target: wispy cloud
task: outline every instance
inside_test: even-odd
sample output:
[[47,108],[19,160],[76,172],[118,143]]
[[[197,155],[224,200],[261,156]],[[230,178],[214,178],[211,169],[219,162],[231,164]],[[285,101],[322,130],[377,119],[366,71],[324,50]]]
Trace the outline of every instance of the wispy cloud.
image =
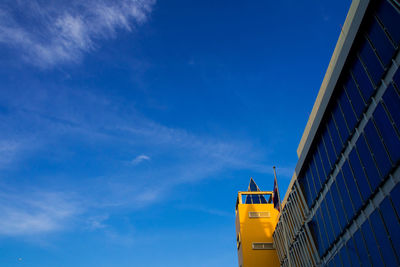
[[149,156],[145,155],[141,154],[143,155],[140,155],[134,158],[131,162],[133,165],[136,165],[144,161],[150,161],[151,158]]
[[[104,39],[114,38],[118,30],[130,31],[137,25],[145,22],[156,0],[96,0],[81,1],[75,0],[63,2],[59,1],[7,1],[0,6],[0,42],[21,51],[25,60],[32,64],[45,68],[51,67],[59,63],[74,62],[81,60],[83,53],[88,52],[96,48],[99,40]],[[30,23],[34,23],[33,27]]]
[[13,236],[39,234],[51,232],[62,229],[63,227],[67,226],[70,221],[80,210],[74,201],[61,192],[53,192],[19,193],[15,191],[2,192],[0,195],[0,235]]

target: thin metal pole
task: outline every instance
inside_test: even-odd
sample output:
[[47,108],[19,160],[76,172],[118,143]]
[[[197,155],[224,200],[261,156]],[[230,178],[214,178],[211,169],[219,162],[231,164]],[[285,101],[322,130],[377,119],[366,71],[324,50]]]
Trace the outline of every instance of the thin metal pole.
[[280,197],[278,185],[276,171],[276,167],[274,166],[273,165],[275,183],[276,183],[278,197],[279,207],[281,215],[280,217],[282,218],[282,224],[284,236],[285,242],[286,251],[288,262],[289,267],[291,267],[291,262],[289,252],[289,248],[287,240],[287,235],[286,224],[284,220],[283,212],[282,208],[282,204],[280,200]]

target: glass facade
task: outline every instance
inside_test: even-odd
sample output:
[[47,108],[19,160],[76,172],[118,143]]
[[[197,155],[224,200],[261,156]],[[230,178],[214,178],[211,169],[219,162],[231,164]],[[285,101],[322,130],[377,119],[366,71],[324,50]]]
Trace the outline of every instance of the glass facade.
[[[280,254],[281,265],[303,266],[304,257],[310,257],[313,265],[320,264],[330,266],[395,266],[400,264],[400,95],[400,48],[400,4],[392,0],[371,1],[365,13],[349,54],[314,137],[293,187],[288,189],[288,197],[274,235],[275,240],[280,243]],[[293,215],[294,209],[299,209],[300,216]],[[286,239],[287,245],[283,245],[282,237]],[[305,238],[299,238],[304,231]],[[296,192],[297,197],[290,196]]]

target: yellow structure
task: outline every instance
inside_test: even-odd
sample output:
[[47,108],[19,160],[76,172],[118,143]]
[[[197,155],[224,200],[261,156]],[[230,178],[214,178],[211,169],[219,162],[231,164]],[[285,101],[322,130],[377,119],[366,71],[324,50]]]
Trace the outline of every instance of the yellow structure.
[[274,207],[272,200],[273,192],[267,191],[261,191],[251,177],[248,191],[239,192],[236,204],[236,231],[239,267],[280,266],[277,253],[273,245],[273,239],[272,235],[275,229],[278,219],[279,212]]

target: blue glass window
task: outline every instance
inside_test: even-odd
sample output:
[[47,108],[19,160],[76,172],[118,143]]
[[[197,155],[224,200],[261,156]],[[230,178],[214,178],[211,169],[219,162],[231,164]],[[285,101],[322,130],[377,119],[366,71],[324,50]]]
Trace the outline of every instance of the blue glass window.
[[311,173],[315,183],[316,190],[317,196],[322,186],[320,180],[318,172],[316,166],[315,154],[314,153],[314,158],[311,162],[310,165]]
[[366,177],[355,148],[354,147],[349,156],[350,165],[354,173],[354,176],[359,189],[364,203],[367,201],[371,193],[371,189],[370,189],[368,181]]
[[310,228],[314,236],[316,242],[316,246],[319,254],[321,257],[324,250],[323,244],[319,227],[317,220],[317,216],[315,215],[310,222]]
[[349,134],[344,118],[340,109],[338,105],[336,105],[336,106],[333,110],[333,117],[337,126],[337,128],[343,144],[345,144],[349,136]]
[[332,142],[327,128],[326,127],[322,137],[327,153],[331,168],[335,163],[337,158],[336,156]]
[[388,151],[393,164],[396,164],[400,159],[400,141],[398,136],[390,121],[388,116],[383,107],[382,104],[378,104],[375,111],[373,115],[378,129],[382,137]]
[[355,244],[353,238],[351,238],[347,241],[346,245],[347,251],[348,252],[352,267],[353,266],[360,266],[360,258]]
[[339,98],[339,103],[349,130],[349,132],[352,132],[357,123],[357,118],[356,120],[355,114],[346,95],[344,91],[342,91]]
[[395,51],[393,46],[387,36],[378,22],[374,18],[372,22],[368,31],[368,34],[369,38],[376,49],[377,53],[385,66],[387,66],[391,63],[391,59]]
[[354,63],[352,70],[353,75],[358,86],[361,91],[362,95],[364,99],[364,102],[368,103],[370,98],[373,94],[374,90],[373,86],[363,66],[359,60],[358,58]]
[[400,256],[400,225],[397,217],[390,201],[389,198],[385,198],[383,202],[380,204],[381,216],[383,217],[387,232],[388,232],[394,249],[395,249],[397,255]]
[[349,75],[349,77],[346,83],[345,84],[345,89],[358,119],[360,118],[362,114],[365,107],[365,104],[359,91],[351,75]]
[[399,24],[400,26],[400,15],[398,11],[394,8],[395,7],[386,0],[384,0],[380,6],[379,7],[376,15],[377,15],[380,20],[393,40],[398,46],[400,42],[400,32],[398,26]]
[[325,197],[327,207],[327,211],[328,211],[330,216],[331,222],[332,227],[333,227],[335,239],[340,235],[341,231],[341,229],[338,222],[339,222],[339,220],[334,203],[332,199],[331,193],[332,192],[328,191]]
[[354,233],[353,237],[360,257],[361,263],[364,266],[371,266],[370,262],[369,261],[368,252],[365,245],[363,236],[360,229],[359,229]]
[[361,198],[356,184],[354,180],[353,175],[348,162],[346,161],[343,165],[342,169],[343,175],[345,181],[352,200],[353,208],[354,206],[354,211],[356,212],[361,208],[362,204]]
[[386,90],[385,94],[383,95],[383,99],[386,106],[393,120],[395,125],[400,132],[400,97],[397,92],[391,84]]
[[324,184],[330,172],[331,168],[330,161],[329,163],[327,155],[323,142],[323,140],[320,140],[318,147],[318,150],[320,157],[323,169],[324,176],[323,176],[324,178],[322,182],[322,184]]
[[337,176],[336,177],[337,186],[339,191],[339,193],[343,202],[344,207],[346,214],[347,220],[349,221],[353,218],[354,214],[350,197],[343,178],[342,172],[339,172]]
[[365,140],[365,138],[363,134],[362,133],[356,143],[357,150],[358,150],[362,163],[366,171],[368,178],[372,191],[376,191],[375,190],[379,185],[381,181],[381,178],[375,163],[372,157],[369,149]]
[[330,136],[332,139],[335,152],[337,158],[340,155],[343,145],[340,138],[335,124],[332,117],[329,119],[327,124]]
[[308,207],[310,208],[312,203],[311,204],[311,200],[312,202],[311,197],[308,183],[305,177],[303,176],[304,177],[300,177],[298,181],[299,181],[299,184],[305,199]]
[[311,206],[312,204],[316,198],[317,195],[315,185],[311,173],[310,166],[305,173],[305,178],[308,184],[310,191],[311,200],[310,202]]
[[343,246],[338,253],[339,253],[341,257],[342,263],[344,267],[351,266],[350,262],[349,257],[346,246]]
[[381,219],[381,217],[377,209],[369,216],[369,221],[373,230],[380,249],[380,251],[385,262],[386,266],[394,266],[398,265],[397,263],[396,256],[389,238],[384,225]]
[[322,214],[325,224],[329,240],[329,245],[330,245],[334,242],[335,238],[333,231],[333,227],[331,221],[330,215],[326,204],[326,199],[323,199],[322,203],[321,201],[321,206],[320,206]]
[[385,150],[380,138],[372,121],[371,119],[367,124],[364,130],[367,141],[372,152],[379,169],[382,177],[384,177],[387,175],[391,168],[391,164],[388,156]]
[[336,267],[341,267],[342,265],[341,259],[340,258],[340,254],[336,254],[333,260],[335,264]]
[[398,216],[400,216],[400,183],[398,183],[393,189],[390,194],[391,197],[394,203],[398,204],[394,206],[394,207],[396,211]]
[[369,224],[368,220],[362,224],[361,228],[365,241],[365,243],[369,252],[370,258],[374,266],[383,266],[383,264],[379,251],[376,241],[371,228]]
[[326,253],[325,252],[328,248],[329,247],[327,234],[325,226],[321,213],[321,208],[319,207],[316,212],[317,220],[319,229],[320,229],[321,238],[323,250],[322,249],[322,254]]
[[366,67],[368,73],[375,85],[377,86],[380,82],[381,77],[384,71],[380,61],[378,59],[371,46],[367,40],[365,40],[360,50],[360,56]]
[[396,71],[396,72],[393,77],[393,80],[396,86],[396,89],[399,94],[400,92],[399,93],[400,87],[400,71],[399,67]]
[[338,218],[339,225],[341,229],[344,229],[347,224],[347,220],[342,201],[339,194],[336,183],[336,181],[334,181],[331,186],[330,190],[332,194],[333,202],[336,208],[335,210],[336,210]]

